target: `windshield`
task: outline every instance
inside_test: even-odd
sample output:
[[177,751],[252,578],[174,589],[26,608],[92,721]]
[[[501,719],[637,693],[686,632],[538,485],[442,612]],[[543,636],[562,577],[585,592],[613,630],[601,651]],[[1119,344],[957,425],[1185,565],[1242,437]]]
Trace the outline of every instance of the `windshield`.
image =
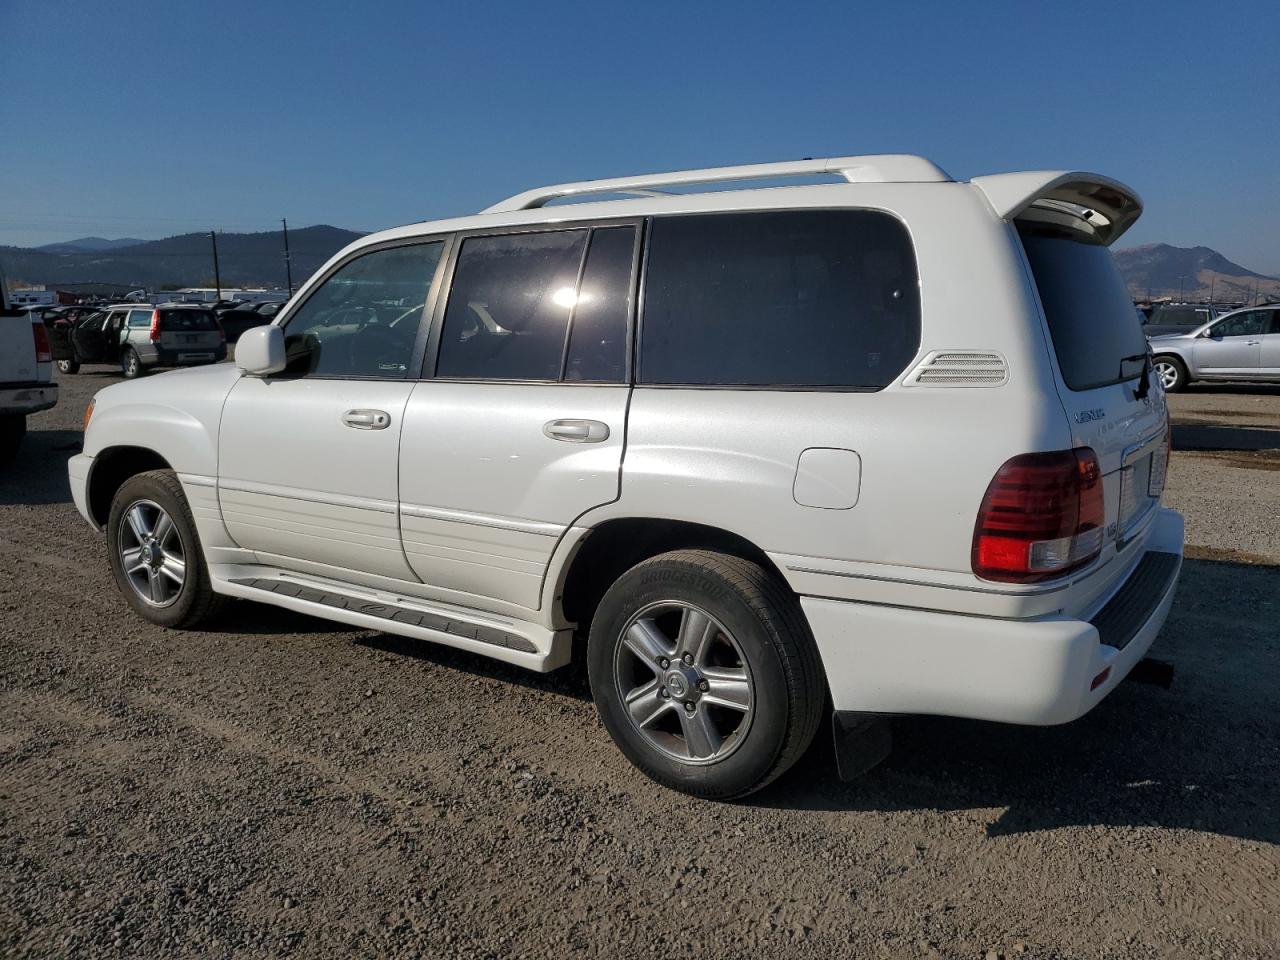
[[1017,226],[1041,299],[1064,381],[1071,390],[1083,391],[1116,383],[1141,375],[1148,347],[1140,326],[1134,322],[1132,300],[1107,247],[1079,233],[1040,224],[1021,223]]

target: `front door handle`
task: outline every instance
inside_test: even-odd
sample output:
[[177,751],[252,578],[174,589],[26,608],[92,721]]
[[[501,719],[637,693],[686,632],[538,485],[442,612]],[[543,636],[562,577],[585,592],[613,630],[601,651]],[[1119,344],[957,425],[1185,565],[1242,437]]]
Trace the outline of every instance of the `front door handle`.
[[380,430],[385,429],[390,425],[391,419],[388,413],[384,411],[371,409],[354,409],[346,412],[342,415],[342,421],[344,425],[355,429],[370,430]]
[[566,442],[589,443],[605,441],[610,435],[609,426],[601,421],[577,419],[561,419],[549,421],[543,427],[544,434],[549,438]]

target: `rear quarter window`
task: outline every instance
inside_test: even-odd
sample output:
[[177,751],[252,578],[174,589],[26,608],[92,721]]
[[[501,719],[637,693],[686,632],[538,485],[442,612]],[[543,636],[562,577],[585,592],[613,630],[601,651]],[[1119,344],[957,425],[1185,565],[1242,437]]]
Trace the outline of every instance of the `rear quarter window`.
[[1149,349],[1141,328],[1134,320],[1132,300],[1108,248],[1077,232],[1032,224],[1019,224],[1018,229],[1045,313],[1064,382],[1071,390],[1082,391],[1117,383],[1134,376],[1134,364],[1124,361],[1143,358]]
[[915,254],[905,227],[892,216],[874,211],[784,211],[659,217],[653,221],[646,265],[638,380],[646,384],[832,388],[878,390],[891,383],[914,357],[920,344],[920,299]]

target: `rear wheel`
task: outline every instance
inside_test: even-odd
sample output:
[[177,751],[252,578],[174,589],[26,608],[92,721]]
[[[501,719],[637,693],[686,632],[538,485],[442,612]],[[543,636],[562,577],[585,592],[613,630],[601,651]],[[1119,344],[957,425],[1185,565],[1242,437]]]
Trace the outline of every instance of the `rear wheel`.
[[588,650],[589,683],[603,724],[625,755],[644,773],[666,786],[703,798],[727,799],[749,795],[782,774],[801,756],[815,734],[825,704],[825,686],[816,649],[795,597],[777,578],[755,563],[731,555],[691,550],[666,553],[641,563],[619,578],[603,598],[592,621]]
[[1172,356],[1156,356],[1153,361],[1154,369],[1166,394],[1180,391],[1188,381],[1188,374],[1185,366],[1181,360]]
[[221,606],[222,598],[213,592],[194,523],[182,487],[173,471],[157,470],[136,475],[125,482],[113,497],[107,529],[110,563],[119,588],[130,606],[147,621],[171,628],[192,628],[209,617]]
[[145,370],[136,351],[132,348],[126,348],[121,359],[123,377],[131,379],[142,376]]
[[0,467],[7,466],[15,459],[19,448],[26,433],[26,415],[17,414],[15,415],[0,415]]
[[59,371],[64,374],[75,374],[79,372],[81,366],[78,360],[73,358],[73,359],[58,360],[56,364]]

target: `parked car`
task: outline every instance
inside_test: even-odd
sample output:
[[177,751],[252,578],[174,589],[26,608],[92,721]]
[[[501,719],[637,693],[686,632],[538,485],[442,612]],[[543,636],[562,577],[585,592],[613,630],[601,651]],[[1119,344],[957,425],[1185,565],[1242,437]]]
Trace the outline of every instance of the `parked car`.
[[1218,316],[1221,312],[1216,306],[1209,304],[1160,304],[1154,308],[1143,329],[1144,334],[1149,337],[1168,334],[1182,334],[1201,327]]
[[236,309],[224,311],[218,314],[218,320],[229,344],[237,342],[243,333],[250,328],[270,323],[271,317],[257,310],[254,305],[245,304]]
[[[1063,724],[1093,709],[1147,653],[1170,608],[1184,550],[1182,517],[1161,505],[1168,455],[1168,413],[1109,246],[1142,212],[1133,190],[1094,173],[1028,172],[955,181],[922,157],[876,156],[714,169],[545,187],[512,197],[475,216],[403,227],[362,238],[329,260],[273,323],[244,333],[233,365],[100,390],[69,477],[78,511],[107,537],[112,572],[127,603],[150,623],[189,628],[214,614],[222,596],[250,598],[354,625],[436,642],[544,672],[567,664],[582,637],[591,690],[605,727],[629,759],[656,781],[701,797],[741,797],[782,774],[808,747],[830,698],[840,771],[847,777],[884,756],[883,715],[925,713],[1025,724]],[[821,175],[845,182],[671,194],[666,187]],[[629,192],[643,198],[543,207],[551,199]]]
[[83,363],[119,363],[125,377],[133,379],[156,367],[186,366],[220,361],[226,357],[225,338],[211,310],[201,306],[178,304],[163,304],[156,307],[128,303],[112,305],[82,320],[69,330],[51,331],[59,371],[75,374]]
[[0,272],[0,467],[6,466],[13,461],[26,433],[27,415],[54,407],[58,398],[58,385],[52,382],[52,358],[47,332],[42,322],[33,320],[27,309],[10,304],[4,277]]
[[1155,369],[1165,391],[1174,393],[1194,381],[1227,380],[1269,382],[1280,382],[1280,304],[1242,309],[1227,314],[1188,333],[1153,337],[1149,339]]
[[72,327],[81,320],[101,310],[100,306],[82,305],[70,305],[48,308],[42,312],[40,319],[47,327]]

